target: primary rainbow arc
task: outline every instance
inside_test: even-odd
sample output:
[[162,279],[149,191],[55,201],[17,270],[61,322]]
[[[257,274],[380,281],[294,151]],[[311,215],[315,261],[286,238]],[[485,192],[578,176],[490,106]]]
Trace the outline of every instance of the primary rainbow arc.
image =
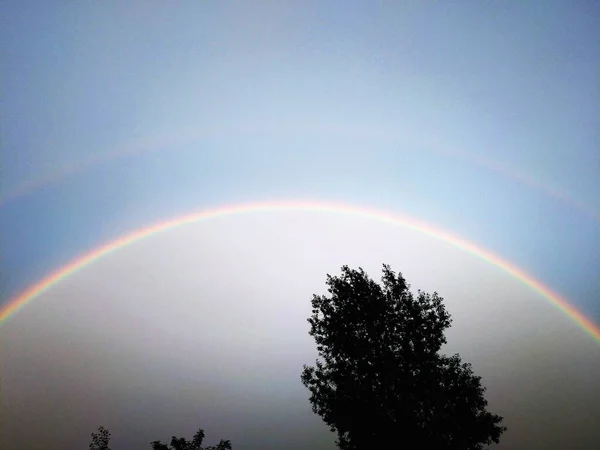
[[354,215],[398,225],[427,235],[450,244],[474,255],[503,270],[531,288],[576,322],[578,326],[600,343],[600,328],[581,313],[564,298],[518,267],[496,255],[462,238],[418,220],[412,218],[366,208],[346,205],[311,201],[292,201],[286,202],[276,201],[227,206],[193,213],[155,224],[135,231],[88,252],[48,275],[13,298],[6,304],[0,307],[0,327],[26,305],[64,279],[99,259],[133,243],[152,235],[192,223],[224,216],[272,211],[300,211],[327,212]]

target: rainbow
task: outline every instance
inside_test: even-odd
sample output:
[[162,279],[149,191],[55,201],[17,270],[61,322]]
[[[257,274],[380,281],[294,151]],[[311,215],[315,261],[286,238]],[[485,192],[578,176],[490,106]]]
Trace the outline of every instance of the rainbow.
[[186,144],[203,139],[208,136],[233,135],[253,135],[283,133],[322,133],[333,136],[337,135],[361,137],[398,142],[411,147],[417,147],[425,151],[446,155],[488,169],[568,205],[569,205],[600,224],[600,211],[574,197],[565,191],[549,185],[528,173],[508,165],[469,151],[449,148],[429,148],[413,142],[398,141],[392,131],[383,127],[372,126],[322,125],[303,126],[298,128],[276,126],[247,124],[243,126],[202,129],[195,127],[179,129],[177,133],[156,135],[150,138],[138,139],[119,145],[115,149],[80,160],[72,162],[40,177],[23,182],[7,192],[0,192],[0,207],[20,197],[28,195],[36,190],[59,181],[70,176],[81,173],[96,166],[131,156],[140,156],[144,154],[160,151],[175,144]]
[[309,201],[296,201],[282,202],[276,201],[227,206],[193,213],[155,224],[132,232],[86,253],[48,275],[13,298],[0,308],[0,326],[13,316],[26,305],[61,281],[98,260],[126,246],[153,235],[189,224],[220,217],[248,213],[293,211],[326,212],[353,215],[401,226],[424,234],[450,244],[476,256],[505,271],[535,291],[568,316],[582,329],[600,343],[600,328],[589,320],[565,299],[524,271],[498,256],[462,238],[415,219],[386,212],[348,205]]

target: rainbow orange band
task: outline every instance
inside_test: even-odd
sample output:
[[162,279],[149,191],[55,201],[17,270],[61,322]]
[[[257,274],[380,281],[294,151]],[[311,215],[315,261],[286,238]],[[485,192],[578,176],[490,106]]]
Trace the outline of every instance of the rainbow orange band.
[[290,202],[267,202],[228,206],[194,213],[156,224],[133,232],[89,252],[60,268],[12,299],[0,309],[0,326],[27,304],[64,279],[99,259],[135,242],[158,233],[196,222],[230,215],[276,211],[298,211],[327,212],[354,215],[397,225],[420,232],[455,246],[474,255],[507,272],[540,294],[575,321],[587,333],[600,343],[600,328],[588,319],[559,295],[516,266],[466,240],[413,218],[397,216],[390,213],[346,205],[307,201],[292,201]]

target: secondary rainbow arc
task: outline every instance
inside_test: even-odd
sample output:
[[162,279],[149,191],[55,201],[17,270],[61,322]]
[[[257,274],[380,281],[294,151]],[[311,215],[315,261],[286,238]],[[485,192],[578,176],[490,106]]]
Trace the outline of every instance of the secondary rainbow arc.
[[51,273],[16,296],[0,308],[0,326],[25,306],[62,280],[98,260],[126,246],[152,235],[192,223],[224,216],[273,211],[301,211],[338,213],[359,216],[393,224],[416,231],[445,242],[472,254],[505,271],[538,293],[558,309],[569,316],[582,329],[600,343],[600,328],[574,307],[567,300],[515,265],[463,238],[416,219],[387,212],[343,204],[312,201],[274,201],[226,206],[189,214],[155,224],[132,232],[86,253]]
[[17,198],[31,193],[40,188],[104,163],[131,156],[138,156],[176,145],[200,140],[208,136],[231,135],[242,135],[292,133],[323,133],[333,136],[340,134],[346,136],[367,137],[374,139],[400,143],[405,146],[422,148],[423,150],[449,156],[493,171],[521,183],[550,197],[569,205],[597,222],[600,222],[600,213],[597,209],[574,197],[564,190],[546,183],[527,172],[470,151],[448,148],[437,148],[399,139],[392,131],[384,127],[369,125],[354,126],[342,125],[326,125],[310,126],[305,124],[300,127],[269,126],[253,124],[247,124],[243,126],[200,129],[196,127],[180,129],[176,133],[160,134],[118,145],[115,149],[81,160],[72,162],[52,172],[47,173],[39,178],[28,180],[6,192],[0,192],[0,207]]

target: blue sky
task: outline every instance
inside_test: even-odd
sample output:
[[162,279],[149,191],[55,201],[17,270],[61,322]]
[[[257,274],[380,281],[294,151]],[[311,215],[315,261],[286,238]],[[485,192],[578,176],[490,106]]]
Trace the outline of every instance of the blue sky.
[[[597,112],[600,44],[597,7],[591,4],[567,5],[563,2],[436,5],[412,1],[400,6],[384,2],[339,5],[304,2],[208,3],[181,2],[176,8],[157,2],[96,2],[91,4],[18,2],[4,5],[2,40],[4,59],[3,194],[87,160],[103,161],[18,197],[0,210],[7,271],[28,255],[24,265],[44,267],[30,274],[10,273],[7,288],[11,294],[68,257],[143,223],[211,204],[260,197],[332,197],[379,205],[418,216],[461,234],[517,263],[572,299],[599,321],[597,274],[600,204]],[[506,166],[585,205],[588,213],[479,163],[477,158]],[[123,147],[139,153],[115,157]],[[30,237],[18,241],[14,234]]]
[[238,1],[216,2],[34,2],[4,2],[0,8],[0,47],[2,51],[0,238],[3,289],[2,302],[77,255],[141,226],[212,206],[269,199],[302,198],[341,201],[410,215],[462,236],[515,263],[563,295],[595,322],[600,324],[600,120],[600,7],[592,2],[531,1],[527,2],[252,2]]

